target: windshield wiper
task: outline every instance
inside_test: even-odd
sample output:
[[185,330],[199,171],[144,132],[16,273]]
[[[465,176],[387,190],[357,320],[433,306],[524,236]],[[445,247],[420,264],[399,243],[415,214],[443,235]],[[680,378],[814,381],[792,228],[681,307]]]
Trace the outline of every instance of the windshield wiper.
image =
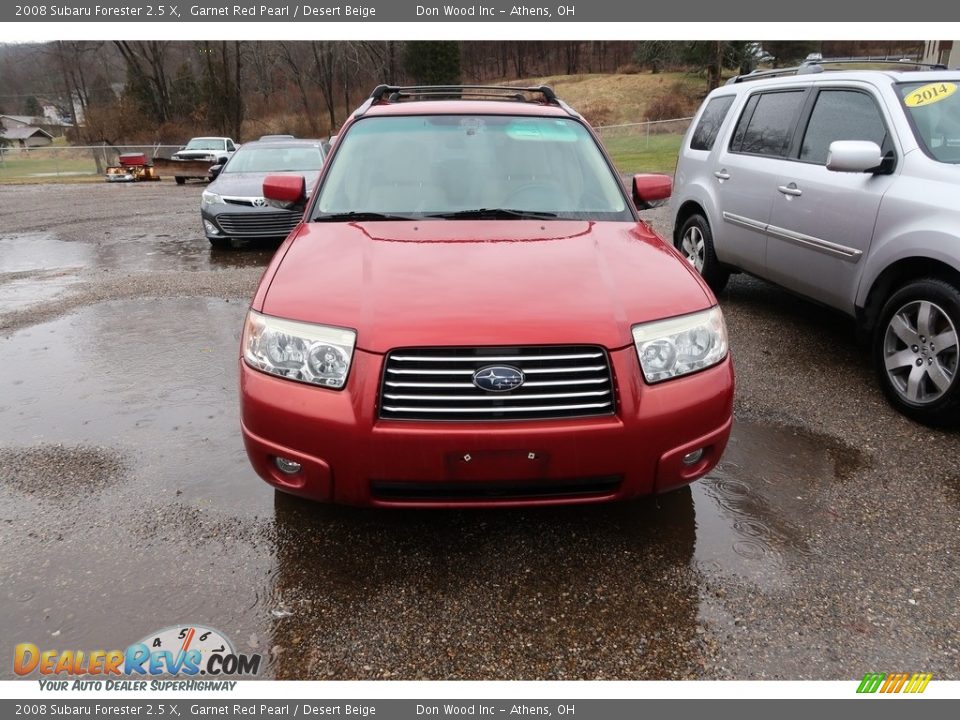
[[557,217],[556,213],[505,208],[481,208],[443,213],[427,214],[427,218],[450,219],[515,219],[519,218],[536,219],[548,219]]
[[406,221],[419,219],[413,216],[398,214],[391,214],[375,212],[360,211],[345,212],[319,215],[314,218],[314,222],[332,222],[355,221],[394,220],[402,220]]

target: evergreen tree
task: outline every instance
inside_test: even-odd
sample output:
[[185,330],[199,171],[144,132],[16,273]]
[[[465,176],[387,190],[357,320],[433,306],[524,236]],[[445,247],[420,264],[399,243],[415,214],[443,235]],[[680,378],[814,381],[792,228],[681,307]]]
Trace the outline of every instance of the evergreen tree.
[[38,100],[36,97],[31,95],[27,97],[24,103],[24,114],[33,117],[38,117],[42,115],[42,110]]
[[417,84],[434,85],[457,84],[461,82],[460,50],[459,42],[454,41],[411,41],[406,44],[404,59],[404,66],[406,71]]

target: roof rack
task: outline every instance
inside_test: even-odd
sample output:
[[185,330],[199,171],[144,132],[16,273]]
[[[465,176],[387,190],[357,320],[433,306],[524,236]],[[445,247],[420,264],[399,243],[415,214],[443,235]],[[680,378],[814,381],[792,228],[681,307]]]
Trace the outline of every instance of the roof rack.
[[[394,103],[405,101],[451,99],[488,99],[519,102],[535,102],[559,107],[572,116],[578,117],[576,112],[556,96],[552,88],[544,85],[534,87],[487,85],[446,85],[424,86],[395,86],[383,84],[376,87],[366,101],[353,114],[360,117],[372,106],[381,102]],[[533,100],[528,96],[540,96],[540,100]]]
[[886,64],[924,68],[934,70],[948,70],[947,65],[935,63],[925,63],[906,58],[897,58],[865,56],[863,57],[856,57],[817,59],[806,60],[799,65],[787,68],[764,70],[756,70],[750,73],[736,76],[728,80],[726,84],[734,84],[759,79],[789,75],[815,74],[824,72],[826,65],[861,64],[867,63]]

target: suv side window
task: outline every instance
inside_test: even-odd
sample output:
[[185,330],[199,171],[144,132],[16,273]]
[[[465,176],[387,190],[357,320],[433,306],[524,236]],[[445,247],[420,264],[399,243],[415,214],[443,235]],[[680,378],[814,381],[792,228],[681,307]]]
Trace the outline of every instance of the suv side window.
[[727,96],[717,97],[709,101],[690,140],[690,149],[707,151],[711,150],[724,120],[736,96],[729,95]]
[[830,142],[841,140],[858,140],[873,141],[884,150],[887,132],[882,118],[874,100],[866,93],[854,90],[826,89],[819,92],[801,144],[799,160],[826,165]]
[[235,146],[232,141],[228,140],[226,142],[226,150],[229,151],[235,151]]
[[787,91],[776,91],[763,93],[750,98],[741,116],[730,148],[732,152],[778,157],[783,157],[788,150],[804,100],[806,89]]

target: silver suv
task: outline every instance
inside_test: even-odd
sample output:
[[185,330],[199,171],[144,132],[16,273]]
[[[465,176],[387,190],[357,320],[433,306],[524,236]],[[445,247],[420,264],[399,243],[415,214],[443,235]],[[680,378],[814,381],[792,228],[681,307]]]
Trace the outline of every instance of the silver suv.
[[868,335],[883,390],[894,406],[912,418],[931,424],[951,424],[960,420],[960,380],[958,376],[958,333],[960,318],[960,70],[850,70],[823,72],[829,60],[786,71],[762,72],[736,78],[708,95],[684,139],[676,172],[674,199],[674,244],[717,292],[723,289],[731,272],[745,271],[855,317]]

